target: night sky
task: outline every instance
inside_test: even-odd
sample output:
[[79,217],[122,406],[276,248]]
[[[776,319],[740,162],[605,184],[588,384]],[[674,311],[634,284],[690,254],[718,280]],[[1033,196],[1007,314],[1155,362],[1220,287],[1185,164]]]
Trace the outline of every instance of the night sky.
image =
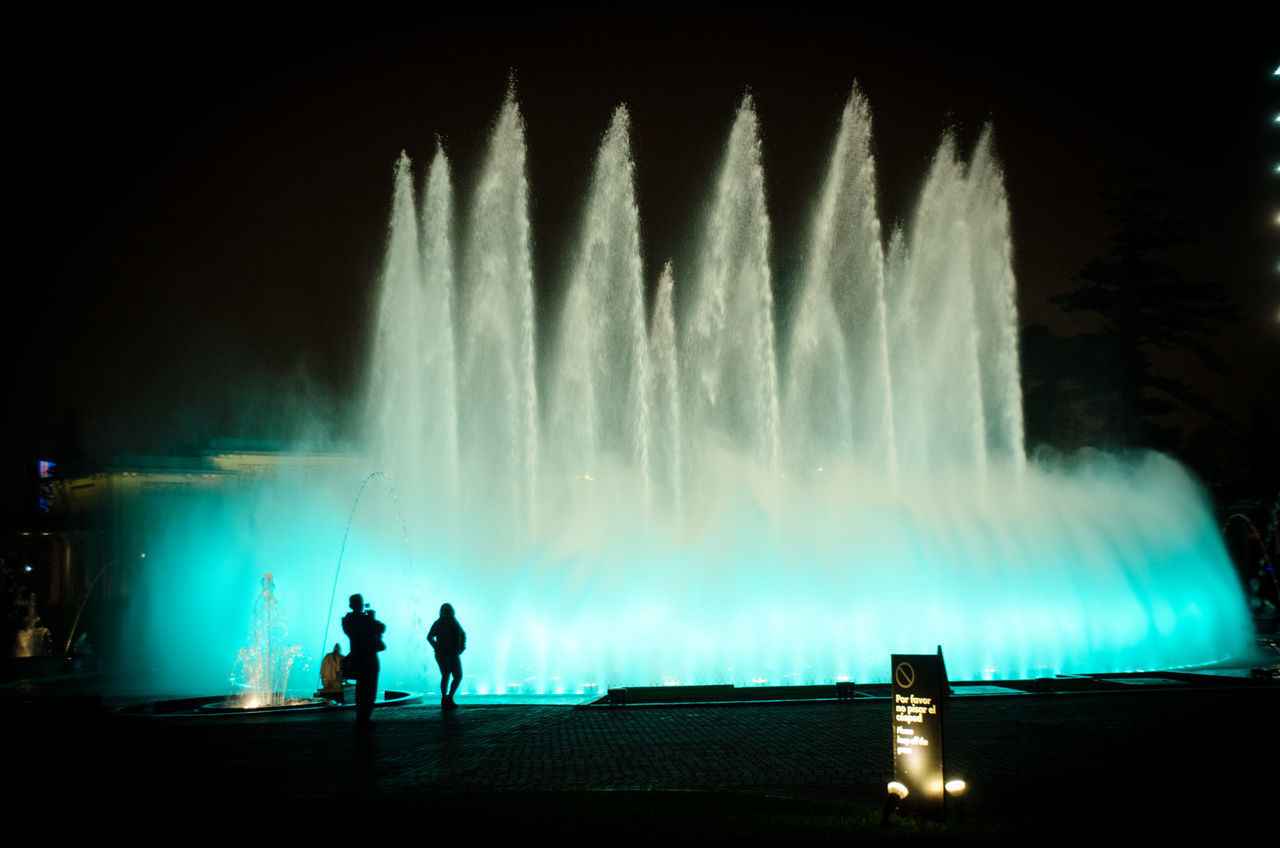
[[451,21],[424,15],[373,25],[270,21],[212,22],[158,39],[121,17],[75,25],[40,20],[10,33],[23,46],[8,57],[11,212],[5,326],[4,510],[19,489],[22,463],[78,445],[90,465],[120,453],[192,450],[216,436],[289,438],[299,409],[343,435],[363,379],[371,308],[387,226],[394,162],[402,149],[413,157],[419,181],[440,137],[453,163],[455,194],[464,205],[512,73],[527,131],[540,330],[550,327],[600,138],[619,102],[630,105],[646,276],[651,292],[665,259],[690,269],[710,188],[738,102],[751,90],[762,126],[780,332],[842,106],[855,80],[871,102],[882,222],[907,219],[942,131],[952,127],[966,158],[984,122],[993,120],[1010,196],[1022,320],[1066,332],[1083,328],[1048,302],[1086,263],[1105,254],[1112,224],[1102,192],[1124,192],[1133,173],[1172,196],[1167,209],[1196,240],[1168,258],[1189,277],[1220,281],[1246,317],[1213,342],[1234,370],[1222,377],[1188,366],[1184,376],[1211,394],[1229,426],[1241,427],[1258,398],[1276,408],[1280,352],[1280,100],[1280,46],[1261,20],[1039,32],[1015,20],[920,31],[920,20],[874,16],[857,28],[828,21],[725,27],[709,21]]

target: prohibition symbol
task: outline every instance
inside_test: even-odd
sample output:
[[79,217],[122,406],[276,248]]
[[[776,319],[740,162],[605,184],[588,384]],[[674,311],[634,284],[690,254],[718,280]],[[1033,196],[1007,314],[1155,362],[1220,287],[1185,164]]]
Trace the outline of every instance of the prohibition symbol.
[[913,686],[915,678],[915,672],[910,663],[901,662],[895,670],[895,680],[898,685],[907,690]]

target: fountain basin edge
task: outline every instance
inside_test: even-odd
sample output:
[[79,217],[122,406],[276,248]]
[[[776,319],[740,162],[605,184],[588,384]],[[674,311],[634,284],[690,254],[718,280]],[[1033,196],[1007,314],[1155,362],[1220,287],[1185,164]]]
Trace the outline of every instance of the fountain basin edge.
[[[231,707],[232,696],[217,695],[149,701],[120,708],[116,711],[121,715],[153,717],[232,716],[245,716],[287,712],[312,712],[354,709],[355,703],[341,703],[328,698],[290,698],[280,705],[251,708]],[[386,689],[375,702],[375,706],[398,706],[416,703],[422,699],[421,693]]]

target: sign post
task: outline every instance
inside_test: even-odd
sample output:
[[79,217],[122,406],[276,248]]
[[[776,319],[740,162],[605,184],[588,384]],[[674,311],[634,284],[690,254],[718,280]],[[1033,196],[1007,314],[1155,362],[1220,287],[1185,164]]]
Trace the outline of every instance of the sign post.
[[949,689],[940,645],[937,654],[910,655],[896,654],[891,656],[892,704],[892,732],[895,780],[908,790],[900,805],[905,811],[943,821],[946,817],[943,753],[943,702]]

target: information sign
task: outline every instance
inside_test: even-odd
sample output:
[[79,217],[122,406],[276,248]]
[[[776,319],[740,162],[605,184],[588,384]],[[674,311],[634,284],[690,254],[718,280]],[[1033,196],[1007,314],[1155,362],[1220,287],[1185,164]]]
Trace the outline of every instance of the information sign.
[[943,762],[943,704],[948,688],[941,647],[936,654],[895,654],[891,656],[892,704],[892,733],[895,780],[906,787],[907,792],[900,806],[903,810],[931,818],[945,819],[944,767]]

